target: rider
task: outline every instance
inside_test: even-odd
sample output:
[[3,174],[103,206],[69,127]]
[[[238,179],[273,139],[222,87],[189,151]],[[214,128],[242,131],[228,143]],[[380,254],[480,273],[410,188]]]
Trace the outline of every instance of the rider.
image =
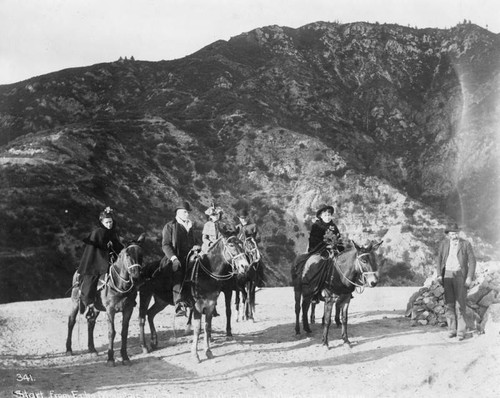
[[99,215],[99,226],[90,233],[83,241],[85,245],[84,251],[78,268],[79,278],[79,283],[81,294],[81,300],[88,308],[86,316],[91,319],[94,315],[94,309],[98,282],[100,277],[109,271],[110,262],[116,260],[117,255],[124,247],[120,240],[117,230],[113,211],[110,207],[106,207]]
[[175,210],[175,218],[164,226],[162,233],[162,249],[165,255],[161,261],[161,268],[170,267],[173,273],[173,280],[174,284],[172,293],[177,316],[182,316],[186,315],[186,308],[191,298],[190,289],[186,288],[182,289],[182,285],[185,277],[187,265],[187,257],[191,250],[196,251],[200,251],[201,247],[196,243],[193,231],[193,224],[188,215],[192,208],[188,202],[183,202],[178,204]]
[[335,249],[339,252],[343,252],[345,248],[341,241],[340,233],[337,226],[333,221],[334,208],[330,205],[323,205],[316,211],[316,220],[312,225],[309,238],[309,242],[308,253],[311,254],[318,252],[324,255],[328,245],[324,242],[324,238],[327,231],[329,231],[335,236],[337,241]]
[[213,203],[204,213],[210,218],[204,225],[202,233],[202,252],[206,253],[211,245],[213,245],[221,236],[221,230],[223,227],[221,224],[221,219],[223,212],[222,208],[217,207]]
[[[249,219],[249,213],[247,208],[242,208],[237,212],[237,216],[239,220],[239,224],[237,224],[235,228],[237,236],[241,241],[245,243],[249,238],[253,239],[255,246],[261,239],[257,237],[258,231],[256,224]],[[257,274],[256,285],[261,288],[265,283],[264,272],[264,265],[261,258],[255,265]],[[254,248],[258,251],[257,247]]]

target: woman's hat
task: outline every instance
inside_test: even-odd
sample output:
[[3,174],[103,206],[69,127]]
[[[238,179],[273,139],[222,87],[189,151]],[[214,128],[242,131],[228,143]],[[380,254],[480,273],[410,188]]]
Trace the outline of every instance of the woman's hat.
[[222,214],[223,212],[222,208],[218,206],[214,206],[216,205],[214,204],[208,208],[205,212],[206,215],[210,216]]
[[332,214],[334,214],[334,210],[333,206],[329,205],[322,205],[318,210],[316,213],[316,217],[318,217],[319,218],[322,213],[326,211],[328,211]]
[[448,234],[450,232],[458,232],[460,231],[460,227],[459,229],[458,224],[454,223],[456,224],[452,224],[445,229],[445,234]]
[[176,211],[180,209],[183,209],[188,211],[189,213],[192,210],[190,204],[186,201],[181,201],[176,205],[175,210]]
[[237,216],[240,218],[244,218],[249,216],[249,214],[248,209],[244,208],[239,210],[238,209]]
[[114,210],[110,207],[108,206],[100,213],[99,218],[100,221],[106,218],[110,218],[114,219]]

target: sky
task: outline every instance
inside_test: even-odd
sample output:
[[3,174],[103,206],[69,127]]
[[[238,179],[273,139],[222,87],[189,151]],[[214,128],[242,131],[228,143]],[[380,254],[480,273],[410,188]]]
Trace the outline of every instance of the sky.
[[449,28],[465,20],[469,21],[498,34],[500,30],[500,0],[0,0],[0,84],[14,83],[32,77],[64,69],[114,61],[122,57],[133,57],[137,60],[155,61],[182,58],[217,40],[228,40],[232,37],[259,27],[274,25],[296,28],[317,21],[348,23],[361,21],[397,24],[421,28]]

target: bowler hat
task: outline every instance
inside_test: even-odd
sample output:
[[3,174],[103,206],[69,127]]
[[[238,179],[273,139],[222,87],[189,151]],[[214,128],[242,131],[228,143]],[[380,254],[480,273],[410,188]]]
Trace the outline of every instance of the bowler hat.
[[459,232],[460,230],[460,229],[456,223],[454,224],[452,224],[445,229],[445,234],[448,234],[450,232]]
[[334,209],[333,206],[329,205],[322,205],[318,210],[316,213],[316,217],[318,217],[319,219],[320,215],[325,211],[329,211],[332,215],[334,213]]
[[180,209],[184,209],[188,211],[191,211],[191,207],[189,203],[186,201],[181,201],[176,205],[175,210],[176,211]]

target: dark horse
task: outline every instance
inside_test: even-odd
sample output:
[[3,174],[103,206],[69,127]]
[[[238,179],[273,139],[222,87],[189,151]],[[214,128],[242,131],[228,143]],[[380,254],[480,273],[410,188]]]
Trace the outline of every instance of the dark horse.
[[[114,353],[113,344],[116,333],[114,323],[115,313],[123,312],[121,336],[121,355],[123,364],[131,364],[127,352],[127,343],[129,323],[136,302],[137,288],[141,281],[141,272],[143,257],[141,245],[146,235],[142,234],[138,239],[127,246],[120,252],[116,261],[110,267],[109,274],[103,287],[99,292],[95,307],[94,315],[88,319],[88,352],[97,354],[94,344],[94,338],[93,334],[99,311],[105,311],[107,316],[109,343],[107,365],[114,365]],[[68,333],[66,343],[66,353],[72,355],[72,333],[78,312],[82,313],[86,310],[84,305],[81,301],[78,283],[78,272],[73,275],[73,285],[71,294],[72,306],[68,321]]]
[[[201,328],[201,316],[205,313],[205,336],[206,354],[208,358],[212,357],[209,344],[211,329],[211,322],[215,305],[223,284],[237,275],[243,274],[247,271],[249,264],[245,254],[242,242],[234,236],[224,237],[219,239],[211,246],[206,254],[200,255],[191,255],[188,261],[189,267],[189,282],[182,288],[190,288],[194,302],[192,312],[194,323],[194,336],[192,350],[193,355],[199,362],[199,357],[197,353],[198,340]],[[153,317],[169,304],[173,304],[172,299],[172,284],[169,280],[169,275],[162,271],[153,274],[149,281],[142,286],[140,292],[140,309],[139,313],[140,323],[140,340],[144,352],[157,347],[157,338]],[[146,347],[144,328],[146,315],[147,316],[151,334],[151,348]],[[156,298],[154,305],[148,308],[152,297]],[[163,280],[165,284],[159,282]]]
[[[222,290],[225,300],[226,324],[226,336],[232,337],[231,318],[232,313],[231,308],[232,293],[235,292],[235,305],[237,313],[236,321],[243,320],[254,320],[255,306],[255,295],[258,276],[258,267],[262,266],[260,262],[261,257],[260,252],[254,239],[251,237],[243,240],[243,245],[248,261],[250,265],[247,271],[243,274],[236,275],[231,279],[223,283]],[[243,306],[240,312],[240,304]]]
[[342,337],[345,344],[350,344],[347,333],[348,308],[352,293],[356,288],[373,287],[378,283],[377,263],[373,252],[379,247],[382,242],[375,244],[370,243],[367,247],[359,246],[353,242],[354,248],[338,255],[325,258],[318,254],[310,255],[303,264],[304,255],[299,256],[294,265],[294,271],[292,275],[295,296],[296,334],[300,334],[300,323],[299,319],[302,299],[302,315],[303,327],[307,334],[311,332],[308,321],[308,311],[312,299],[320,293],[325,302],[323,335],[322,340],[323,345],[328,346],[328,335],[333,307],[338,301],[341,312]]

